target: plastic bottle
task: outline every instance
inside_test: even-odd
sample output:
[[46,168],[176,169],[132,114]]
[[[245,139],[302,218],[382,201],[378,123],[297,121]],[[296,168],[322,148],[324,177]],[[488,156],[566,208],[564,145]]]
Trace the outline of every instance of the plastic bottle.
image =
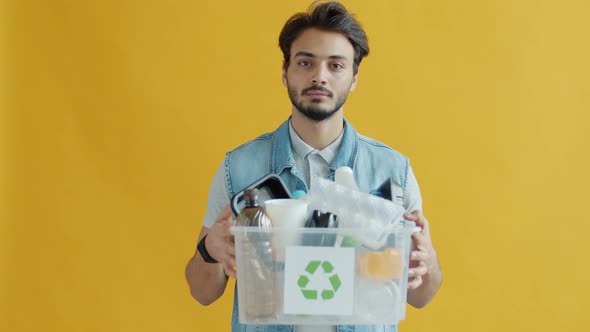
[[359,191],[359,189],[354,178],[353,172],[351,168],[346,166],[342,167],[339,167],[335,172],[335,182],[339,184],[343,185],[355,191]]
[[236,225],[249,227],[258,228],[248,232],[247,241],[244,245],[245,253],[240,253],[241,257],[245,257],[245,280],[239,285],[245,285],[245,299],[239,303],[245,303],[245,308],[239,308],[245,311],[249,321],[264,320],[276,316],[276,299],[274,295],[275,289],[275,274],[268,268],[272,261],[272,251],[270,238],[270,234],[262,230],[272,228],[271,221],[267,216],[263,208],[258,203],[258,189],[245,189],[244,194],[245,207],[240,212],[236,218]]
[[[336,169],[335,174],[335,183],[342,185],[354,191],[360,191],[356,182],[354,178],[353,171],[350,167],[344,166]],[[337,235],[335,246],[341,246],[345,244],[344,246],[350,246],[354,247],[356,245],[356,241],[350,236]],[[350,220],[357,219],[357,215],[352,213],[349,216]]]

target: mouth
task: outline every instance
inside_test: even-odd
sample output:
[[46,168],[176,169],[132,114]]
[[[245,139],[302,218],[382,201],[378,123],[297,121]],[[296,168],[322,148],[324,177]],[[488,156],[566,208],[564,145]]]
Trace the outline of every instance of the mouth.
[[321,90],[309,90],[304,92],[304,95],[309,96],[313,98],[327,98],[331,97],[331,93]]

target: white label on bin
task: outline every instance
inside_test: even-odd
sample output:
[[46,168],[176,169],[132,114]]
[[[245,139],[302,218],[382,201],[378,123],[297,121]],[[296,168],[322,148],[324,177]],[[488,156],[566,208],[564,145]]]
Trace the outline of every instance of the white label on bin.
[[354,287],[355,255],[354,248],[314,247],[307,246],[303,247],[294,246],[286,248],[285,265],[284,308],[284,314],[333,315],[352,315],[354,302]]

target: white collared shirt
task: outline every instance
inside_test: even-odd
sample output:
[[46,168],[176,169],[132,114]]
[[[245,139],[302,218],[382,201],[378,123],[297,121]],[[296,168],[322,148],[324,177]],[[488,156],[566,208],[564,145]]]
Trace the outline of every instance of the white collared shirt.
[[343,137],[343,129],[336,139],[322,150],[317,150],[310,146],[302,140],[293,128],[291,121],[289,121],[289,132],[293,154],[297,168],[302,174],[308,189],[310,185],[310,179],[314,176],[325,178],[329,173],[331,165],[339,150]]

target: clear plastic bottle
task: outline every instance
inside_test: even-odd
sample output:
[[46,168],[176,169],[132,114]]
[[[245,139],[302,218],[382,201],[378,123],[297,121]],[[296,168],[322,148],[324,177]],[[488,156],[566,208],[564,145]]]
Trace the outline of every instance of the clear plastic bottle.
[[276,309],[277,311],[275,292],[275,275],[270,268],[272,265],[272,250],[270,238],[270,234],[263,230],[273,227],[271,222],[264,210],[259,204],[258,199],[258,189],[245,189],[244,194],[245,207],[240,212],[236,218],[236,225],[257,228],[248,233],[248,241],[244,245],[244,249],[248,252],[242,257],[248,257],[245,268],[246,274],[245,282],[241,284],[246,286],[245,295],[245,311],[249,321],[263,321],[276,316]]

